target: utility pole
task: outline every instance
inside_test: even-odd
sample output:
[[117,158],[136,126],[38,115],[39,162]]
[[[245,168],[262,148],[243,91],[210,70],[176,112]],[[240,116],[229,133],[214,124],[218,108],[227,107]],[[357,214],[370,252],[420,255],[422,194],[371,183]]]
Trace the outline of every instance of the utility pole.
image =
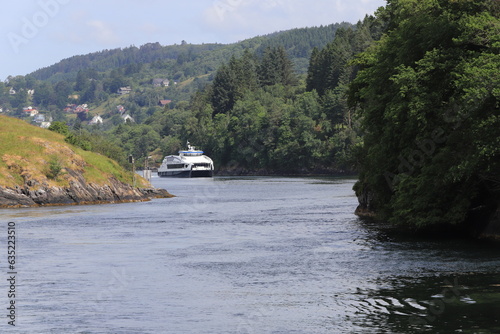
[[145,163],[144,167],[143,176],[146,180],[150,181],[151,179],[151,171],[148,164],[149,163],[149,159],[153,157],[151,156],[146,156],[145,159]]
[[129,155],[129,163],[133,164],[132,165],[133,181],[133,185],[134,189],[136,187],[136,183],[135,168],[135,160],[132,155]]

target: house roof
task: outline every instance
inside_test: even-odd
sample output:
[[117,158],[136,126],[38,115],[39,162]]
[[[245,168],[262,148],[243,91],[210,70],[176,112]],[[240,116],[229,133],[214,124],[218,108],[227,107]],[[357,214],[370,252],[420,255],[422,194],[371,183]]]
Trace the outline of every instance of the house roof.
[[172,100],[161,100],[160,99],[159,104],[164,105],[166,105],[172,102]]

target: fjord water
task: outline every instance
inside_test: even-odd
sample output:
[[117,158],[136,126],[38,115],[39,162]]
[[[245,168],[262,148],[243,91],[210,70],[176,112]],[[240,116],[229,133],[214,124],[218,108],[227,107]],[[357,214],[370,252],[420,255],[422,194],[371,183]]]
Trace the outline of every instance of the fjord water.
[[[1,244],[6,258],[7,222],[15,222],[17,235],[17,316],[15,329],[8,326],[6,316],[0,325],[0,332],[31,333],[386,333],[500,333],[500,248],[496,245],[465,240],[427,240],[398,235],[371,222],[361,220],[353,214],[357,201],[352,190],[354,180],[329,178],[221,177],[210,179],[153,179],[153,184],[168,190],[178,197],[142,203],[1,210],[4,231]],[[0,285],[0,304],[7,307],[7,282]],[[1,259],[2,272],[6,275],[5,261]]]

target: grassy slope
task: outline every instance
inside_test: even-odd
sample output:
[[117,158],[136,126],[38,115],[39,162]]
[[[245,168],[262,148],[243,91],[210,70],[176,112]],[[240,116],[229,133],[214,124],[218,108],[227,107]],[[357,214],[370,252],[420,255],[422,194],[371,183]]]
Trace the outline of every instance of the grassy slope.
[[[113,176],[120,181],[132,184],[132,173],[125,170],[114,161],[99,154],[82,150],[65,142],[62,135],[29,124],[21,120],[0,115],[0,186],[12,187],[21,186],[28,180],[36,180],[41,183],[46,183],[51,186],[67,187],[72,178],[65,168],[81,172],[88,183],[104,185],[109,177]],[[50,163],[55,161],[63,168],[57,178],[48,178]],[[138,176],[137,187],[148,187],[149,183]]]

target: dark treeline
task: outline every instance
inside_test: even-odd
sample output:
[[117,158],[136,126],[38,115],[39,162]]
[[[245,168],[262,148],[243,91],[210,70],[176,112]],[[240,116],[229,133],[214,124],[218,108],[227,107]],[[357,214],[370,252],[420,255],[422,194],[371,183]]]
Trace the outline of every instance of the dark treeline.
[[83,70],[92,69],[99,72],[105,72],[113,69],[124,68],[130,65],[152,63],[163,60],[171,60],[182,63],[193,60],[204,52],[217,50],[226,46],[219,44],[213,44],[193,45],[182,43],[181,45],[165,46],[161,46],[160,43],[149,43],[139,47],[133,46],[121,49],[105,50],[91,54],[75,56],[65,59],[54,65],[40,69],[30,74],[30,75],[39,80],[48,80],[52,82],[63,79],[74,79],[76,74]]
[[134,46],[109,50],[105,50],[85,55],[80,55],[65,59],[54,65],[40,69],[30,74],[33,78],[54,83],[61,80],[75,80],[77,73],[82,70],[93,69],[99,72],[107,72],[114,69],[125,68],[130,65],[142,64],[163,63],[171,64],[181,70],[186,69],[181,66],[186,64],[192,73],[188,76],[201,75],[215,70],[228,59],[228,55],[241,53],[246,49],[251,49],[260,54],[269,47],[283,46],[287,52],[298,65],[297,70],[303,73],[307,68],[305,61],[309,58],[311,51],[314,47],[322,48],[334,38],[337,28],[353,26],[349,23],[341,23],[326,26],[296,29],[274,33],[249,39],[238,43],[228,45],[211,43],[199,45],[190,44],[185,41],[178,45],[163,46],[158,43],[149,43],[138,47]]

